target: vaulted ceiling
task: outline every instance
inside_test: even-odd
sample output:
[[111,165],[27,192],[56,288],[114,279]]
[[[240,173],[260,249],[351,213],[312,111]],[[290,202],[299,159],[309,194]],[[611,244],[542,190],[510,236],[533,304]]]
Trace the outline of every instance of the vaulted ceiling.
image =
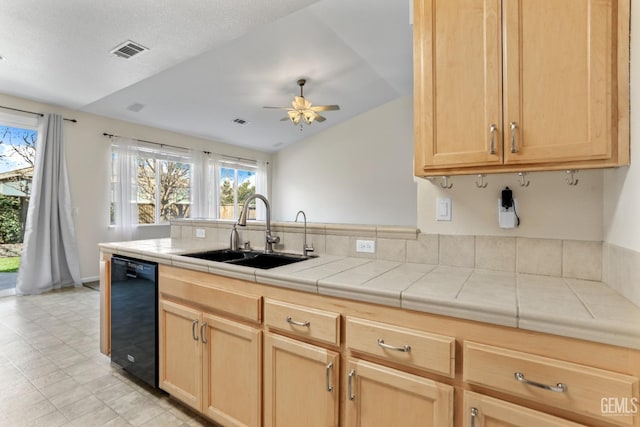
[[[78,0],[1,0],[0,5],[0,57],[0,92],[109,117],[269,152],[275,151],[401,96],[409,96],[412,90],[412,31],[409,0],[112,0],[101,2]],[[281,119],[287,113],[262,106],[288,106],[299,91],[296,80],[306,78],[305,97],[314,104],[340,104],[340,110],[322,113],[328,120],[301,128]],[[115,56],[110,51],[129,39],[150,50],[127,59]],[[244,126],[233,122],[236,118],[248,121]]]

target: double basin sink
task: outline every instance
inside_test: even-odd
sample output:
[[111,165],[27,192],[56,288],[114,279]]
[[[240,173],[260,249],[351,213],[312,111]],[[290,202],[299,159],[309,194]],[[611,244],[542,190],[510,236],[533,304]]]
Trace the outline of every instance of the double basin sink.
[[290,264],[306,260],[311,257],[293,254],[277,253],[267,253],[259,251],[248,251],[223,249],[187,254],[182,256],[192,257],[207,260],[262,269],[268,269]]

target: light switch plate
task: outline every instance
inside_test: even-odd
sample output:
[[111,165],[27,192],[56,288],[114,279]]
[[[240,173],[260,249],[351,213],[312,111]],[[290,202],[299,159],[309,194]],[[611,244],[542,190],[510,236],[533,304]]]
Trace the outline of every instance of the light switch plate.
[[451,221],[452,217],[451,213],[452,203],[451,198],[438,197],[436,200],[436,221]]

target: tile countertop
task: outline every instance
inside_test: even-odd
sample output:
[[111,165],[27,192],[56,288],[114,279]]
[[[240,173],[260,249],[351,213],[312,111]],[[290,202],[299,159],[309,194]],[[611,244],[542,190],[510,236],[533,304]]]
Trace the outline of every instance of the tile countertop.
[[226,248],[222,244],[165,238],[100,244],[100,250],[107,253],[126,255],[162,263],[265,284],[343,298],[368,302],[559,335],[626,347],[640,349],[640,309],[603,283],[583,280],[424,264],[404,263],[372,259],[324,255],[301,262],[264,270],[186,257],[179,254]]

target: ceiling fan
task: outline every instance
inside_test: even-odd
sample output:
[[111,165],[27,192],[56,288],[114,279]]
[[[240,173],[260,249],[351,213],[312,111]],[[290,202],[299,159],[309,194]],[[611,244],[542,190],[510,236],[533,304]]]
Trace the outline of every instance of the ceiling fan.
[[287,116],[281,119],[281,121],[285,121],[290,120],[295,125],[300,124],[302,131],[302,121],[309,125],[315,121],[322,122],[327,119],[317,112],[328,111],[334,111],[340,109],[338,105],[324,105],[312,106],[312,103],[303,97],[303,87],[306,83],[306,79],[299,79],[297,82],[300,88],[300,96],[295,96],[291,104],[293,108],[285,107],[273,107],[265,106],[264,108],[287,110]]

